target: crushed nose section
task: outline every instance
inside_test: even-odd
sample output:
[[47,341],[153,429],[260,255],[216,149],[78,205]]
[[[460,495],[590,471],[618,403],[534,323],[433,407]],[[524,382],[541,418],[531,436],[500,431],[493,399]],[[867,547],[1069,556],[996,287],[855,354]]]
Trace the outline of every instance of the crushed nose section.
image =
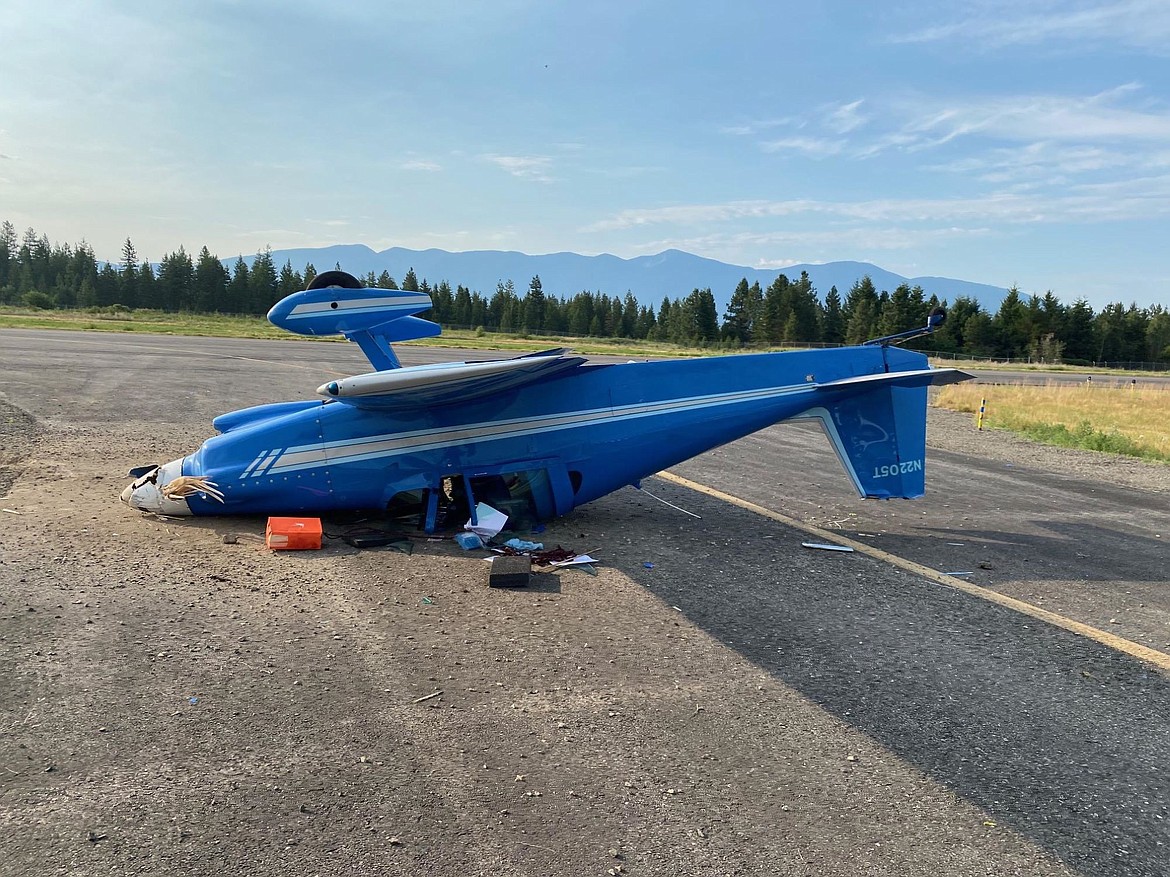
[[148,513],[172,516],[189,516],[193,514],[187,502],[187,497],[198,496],[223,502],[223,497],[215,484],[204,477],[181,475],[183,460],[177,460],[154,468],[139,477],[121,493],[121,500],[134,509]]

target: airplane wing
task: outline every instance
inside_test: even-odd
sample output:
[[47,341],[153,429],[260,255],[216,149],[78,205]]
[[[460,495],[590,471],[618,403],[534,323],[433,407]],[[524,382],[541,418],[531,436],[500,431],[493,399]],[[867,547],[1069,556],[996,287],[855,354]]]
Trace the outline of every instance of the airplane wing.
[[361,408],[379,409],[442,405],[473,400],[540,381],[579,367],[588,361],[583,357],[566,355],[561,349],[509,359],[479,362],[455,362],[415,366],[364,374],[326,383],[317,389],[318,393],[339,402]]

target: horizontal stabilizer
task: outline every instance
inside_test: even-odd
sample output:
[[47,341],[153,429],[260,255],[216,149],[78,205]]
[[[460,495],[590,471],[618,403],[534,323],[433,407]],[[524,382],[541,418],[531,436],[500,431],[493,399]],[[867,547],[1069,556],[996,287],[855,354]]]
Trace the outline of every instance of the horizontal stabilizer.
[[859,376],[818,384],[815,389],[827,390],[851,388],[860,389],[859,385],[870,384],[870,385],[885,384],[910,387],[917,386],[939,386],[973,379],[974,375],[952,368],[929,368],[924,369],[879,373]]
[[441,331],[439,325],[412,315],[431,309],[433,303],[426,293],[399,290],[326,286],[310,289],[287,296],[272,307],[267,316],[274,325],[295,333],[310,336],[342,335],[358,344],[374,367],[380,369],[397,369],[400,365],[389,343],[438,335]]

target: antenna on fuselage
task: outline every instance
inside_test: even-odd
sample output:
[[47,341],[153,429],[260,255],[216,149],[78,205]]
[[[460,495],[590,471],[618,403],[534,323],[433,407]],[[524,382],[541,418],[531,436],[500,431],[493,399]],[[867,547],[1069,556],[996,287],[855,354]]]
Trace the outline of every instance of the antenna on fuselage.
[[900,344],[909,340],[931,334],[944,324],[946,317],[946,310],[940,306],[936,306],[930,312],[924,327],[893,334],[865,341],[862,346],[875,345],[887,347],[893,344]]

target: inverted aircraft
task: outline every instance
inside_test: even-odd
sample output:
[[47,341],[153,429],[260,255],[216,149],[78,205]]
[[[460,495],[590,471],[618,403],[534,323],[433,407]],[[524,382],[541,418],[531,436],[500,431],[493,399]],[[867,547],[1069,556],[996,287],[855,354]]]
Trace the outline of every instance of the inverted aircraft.
[[937,308],[923,329],[840,348],[623,363],[595,363],[561,349],[498,360],[402,366],[391,344],[440,334],[440,326],[415,315],[432,307],[426,293],[368,288],[343,271],[319,274],[306,290],[281,299],[267,314],[272,324],[305,336],[341,335],[360,345],[375,371],[320,385],[317,399],[266,404],[220,415],[212,423],[217,433],[185,458],[135,469],[121,499],[135,509],[162,515],[313,515],[343,510],[375,510],[415,519],[428,533],[455,525],[482,502],[509,515],[512,524],[547,520],[711,449],[782,421],[811,420],[821,424],[849,479],[863,498],[918,498],[924,493],[927,387],[970,378],[956,369],[930,368],[925,355],[896,346],[898,341],[934,330],[946,316]]

